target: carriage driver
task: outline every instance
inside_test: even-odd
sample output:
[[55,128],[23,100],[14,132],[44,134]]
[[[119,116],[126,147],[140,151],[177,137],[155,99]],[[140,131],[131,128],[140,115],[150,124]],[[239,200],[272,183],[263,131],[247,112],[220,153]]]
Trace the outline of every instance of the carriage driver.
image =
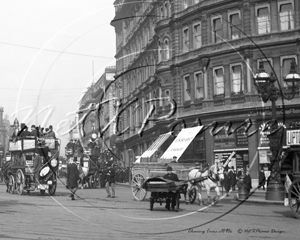
[[[166,206],[165,206],[169,211],[170,209],[170,201],[172,198],[172,210],[175,210],[176,200],[176,194],[174,192],[170,192],[168,193],[169,197],[166,200]],[[172,168],[171,166],[167,166],[167,174],[163,176],[163,178],[168,179],[174,181],[179,181],[177,174],[176,174],[172,172]]]

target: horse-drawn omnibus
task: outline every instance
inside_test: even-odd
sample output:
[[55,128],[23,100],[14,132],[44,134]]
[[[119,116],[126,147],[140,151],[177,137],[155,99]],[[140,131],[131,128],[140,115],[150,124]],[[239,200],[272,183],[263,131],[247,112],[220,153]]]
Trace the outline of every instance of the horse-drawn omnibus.
[[[59,161],[60,140],[52,138],[39,138],[32,136],[22,138],[17,138],[9,141],[9,151],[11,155],[10,160],[10,166],[6,171],[8,192],[12,194],[16,191],[21,195],[25,190],[28,193],[37,189],[44,196],[46,189],[51,196],[55,194],[57,186],[57,176]],[[39,154],[41,162],[38,169],[34,169],[34,162]]]

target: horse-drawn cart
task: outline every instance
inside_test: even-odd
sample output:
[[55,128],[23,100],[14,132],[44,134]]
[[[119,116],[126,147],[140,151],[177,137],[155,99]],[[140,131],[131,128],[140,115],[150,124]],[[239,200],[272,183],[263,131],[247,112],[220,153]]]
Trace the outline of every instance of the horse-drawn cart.
[[151,178],[145,181],[142,186],[145,190],[151,192],[150,203],[150,209],[152,212],[155,201],[156,202],[161,204],[162,206],[162,202],[167,201],[171,202],[173,192],[175,194],[176,202],[175,208],[174,210],[178,212],[180,203],[180,193],[186,194],[187,184],[187,183],[183,181],[177,182],[162,178],[156,177],[155,178]]

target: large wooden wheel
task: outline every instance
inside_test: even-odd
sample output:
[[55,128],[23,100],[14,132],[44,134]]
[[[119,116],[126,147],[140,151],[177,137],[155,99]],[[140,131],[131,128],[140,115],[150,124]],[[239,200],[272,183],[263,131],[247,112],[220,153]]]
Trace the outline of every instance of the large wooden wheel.
[[25,178],[23,173],[22,170],[18,169],[16,173],[16,189],[18,194],[21,195],[23,194],[24,186],[25,182]]
[[189,200],[191,204],[194,203],[194,202],[196,198],[197,192],[195,187],[192,187],[190,191],[189,192]]
[[8,192],[12,194],[14,193],[15,187],[15,182],[14,177],[12,174],[9,176],[8,183]]
[[55,194],[57,186],[57,181],[53,181],[52,185],[49,185],[49,187],[48,192],[50,196],[53,196]]
[[133,195],[136,200],[140,201],[144,200],[147,194],[147,192],[146,190],[142,188],[142,184],[143,184],[146,178],[140,173],[137,173],[139,174],[135,174],[132,178],[132,181],[131,186]]
[[300,179],[293,181],[289,189],[288,198],[289,196],[289,204],[291,209],[293,213],[296,218],[300,219],[300,184]]

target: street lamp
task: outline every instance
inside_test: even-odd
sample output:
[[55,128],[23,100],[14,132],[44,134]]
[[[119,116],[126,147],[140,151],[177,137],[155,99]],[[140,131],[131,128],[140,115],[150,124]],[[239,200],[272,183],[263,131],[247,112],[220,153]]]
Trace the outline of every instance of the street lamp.
[[281,92],[274,84],[276,82],[276,78],[273,73],[269,74],[265,72],[262,60],[259,65],[258,73],[254,75],[254,83],[258,91],[261,94],[262,100],[266,103],[269,99],[272,103],[272,119],[275,120],[275,124],[272,127],[272,133],[268,137],[270,141],[270,151],[272,152],[271,161],[271,173],[269,183],[267,189],[266,196],[266,200],[283,200],[285,194],[283,185],[281,181],[280,171],[279,156],[280,150],[281,148],[283,129],[275,131],[278,127],[277,122],[276,105],[276,101],[280,96],[285,99],[290,100],[294,98],[296,94],[296,91],[299,86],[300,80],[300,76],[296,72],[296,65],[294,59],[291,63],[291,70],[289,74],[284,78],[286,84],[286,88]]

